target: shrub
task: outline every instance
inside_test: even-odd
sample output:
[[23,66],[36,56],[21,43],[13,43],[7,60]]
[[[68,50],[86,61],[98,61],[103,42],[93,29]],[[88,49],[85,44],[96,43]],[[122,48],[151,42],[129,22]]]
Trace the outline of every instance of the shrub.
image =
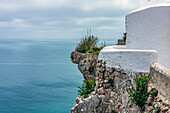
[[89,95],[93,90],[94,92],[95,86],[95,80],[91,79],[90,80],[86,81],[88,80],[83,80],[82,87],[77,87],[79,88],[78,93],[78,95],[83,96],[83,98],[84,98],[88,97],[88,93]]
[[142,111],[146,110],[145,109],[144,105],[145,105],[148,98],[151,93],[153,95],[154,92],[152,91],[148,92],[147,87],[148,89],[148,83],[151,77],[149,76],[143,75],[145,76],[139,77],[137,74],[135,80],[136,84],[136,88],[135,89],[131,82],[130,80],[129,82],[131,86],[131,88],[127,88],[127,93],[128,91],[129,97],[130,97],[132,102],[136,104],[141,110]]
[[85,53],[95,53],[95,51],[93,50],[89,50]]
[[88,53],[99,54],[99,53],[103,48],[104,47],[100,47],[94,46],[96,47],[90,47],[92,48],[85,53]]
[[154,111],[153,112],[153,113],[157,113],[158,111],[158,107],[155,107]]
[[95,68],[94,66],[90,66],[89,69],[89,70],[90,73],[94,72]]
[[116,110],[111,110],[111,113],[117,113]]
[[111,86],[112,88],[114,85],[114,80],[113,79],[109,79],[108,82]]
[[98,44],[99,39],[98,38],[93,36],[88,36],[90,37],[86,37],[82,39],[75,49],[75,51],[83,53],[86,53],[89,49],[90,51],[91,47],[96,46],[97,42]]

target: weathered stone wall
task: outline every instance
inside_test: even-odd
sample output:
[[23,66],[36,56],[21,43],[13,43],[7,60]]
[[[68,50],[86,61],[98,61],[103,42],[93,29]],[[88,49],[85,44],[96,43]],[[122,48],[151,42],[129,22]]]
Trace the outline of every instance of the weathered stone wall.
[[169,104],[170,104],[170,69],[168,69],[164,67],[158,63],[154,63],[151,65],[151,69],[150,72],[153,76],[153,77],[150,84],[151,87],[155,88],[159,91],[159,95],[161,99],[162,99],[164,103]]
[[[89,79],[94,78],[96,79],[96,84],[95,91],[90,94],[89,97],[85,98],[85,99],[81,97],[81,96],[76,99],[76,103],[75,107],[71,109],[71,113],[109,113],[113,110],[117,111],[119,113],[136,113],[140,112],[135,104],[131,103],[130,99],[126,91],[126,88],[130,86],[128,80],[132,80],[133,81],[135,77],[130,74],[131,73],[125,74],[124,70],[115,68],[107,67],[105,63],[99,60],[97,55],[89,54],[83,54],[76,52],[71,53],[71,58],[73,62],[78,64],[78,67],[84,76],[85,79]],[[157,99],[150,98],[150,100],[148,100],[148,104],[146,107],[147,111],[151,111],[149,112],[152,113],[154,109],[158,106],[160,108],[161,105],[157,104],[157,106],[152,106],[156,104],[150,102],[152,101],[157,102],[158,97]],[[169,108],[168,104],[167,106],[163,106],[162,109]],[[93,69],[89,69],[92,65]],[[151,107],[148,105],[151,103]],[[156,72],[150,71],[154,73]],[[158,91],[160,90],[156,88]],[[162,112],[161,108],[160,111]]]
[[[158,91],[158,95],[154,101],[156,106],[159,106],[162,111],[168,111],[168,110],[170,107],[170,69],[166,68],[158,63],[154,63],[151,65],[150,74],[153,76],[151,80],[150,81],[149,85],[149,89],[153,89],[154,88]],[[169,111],[170,113],[170,110]]]
[[96,82],[95,93],[101,96],[102,97],[101,101],[101,105],[99,105],[99,109],[98,113],[100,113],[102,109],[103,110],[102,113],[109,113],[113,110],[114,110],[121,113],[136,113],[138,112],[138,108],[132,103],[131,102],[129,97],[126,91],[126,88],[129,87],[128,80],[132,80],[134,77],[129,74],[128,76],[124,71],[124,70],[116,68],[107,67],[106,64],[101,61],[98,61],[96,71]]

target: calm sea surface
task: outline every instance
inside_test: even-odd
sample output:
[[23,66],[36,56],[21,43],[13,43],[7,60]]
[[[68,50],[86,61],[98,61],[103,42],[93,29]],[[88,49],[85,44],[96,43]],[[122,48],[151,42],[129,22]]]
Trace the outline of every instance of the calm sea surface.
[[77,66],[70,61],[70,55],[71,51],[76,47],[77,41],[48,41],[14,40],[10,40],[0,39],[0,113],[70,113],[70,109],[74,106],[77,95],[77,87],[81,86],[82,76],[77,67]]

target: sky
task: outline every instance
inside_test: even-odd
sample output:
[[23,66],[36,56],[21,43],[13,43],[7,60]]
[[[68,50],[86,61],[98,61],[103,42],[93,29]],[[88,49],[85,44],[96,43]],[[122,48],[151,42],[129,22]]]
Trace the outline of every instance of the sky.
[[105,39],[115,38],[116,39],[120,38],[124,35],[121,33],[125,32],[125,15],[142,5],[146,3],[149,0],[0,0],[0,38],[33,39],[77,39],[81,38],[85,36],[88,28],[92,28],[92,34],[100,38]]

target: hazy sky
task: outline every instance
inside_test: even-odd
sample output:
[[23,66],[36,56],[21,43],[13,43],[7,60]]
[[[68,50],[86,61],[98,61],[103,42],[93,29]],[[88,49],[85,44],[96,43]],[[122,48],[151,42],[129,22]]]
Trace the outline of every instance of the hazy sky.
[[123,32],[125,31],[124,26],[124,19],[126,14],[135,9],[141,5],[147,2],[147,0],[0,0],[0,38],[65,38],[79,38],[83,37],[86,33],[86,29],[92,27],[92,33],[100,38],[121,38]]

